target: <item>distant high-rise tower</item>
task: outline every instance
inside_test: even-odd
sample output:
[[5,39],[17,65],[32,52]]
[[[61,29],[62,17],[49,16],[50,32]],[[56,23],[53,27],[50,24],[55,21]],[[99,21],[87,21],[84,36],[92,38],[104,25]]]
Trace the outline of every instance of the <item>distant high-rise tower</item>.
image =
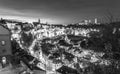
[[87,20],[89,21],[90,24],[91,22],[91,20]]
[[41,21],[42,20],[38,19],[38,23],[41,23]]
[[84,20],[86,25],[88,24],[88,20]]
[[97,18],[95,18],[95,24],[99,23],[97,22]]

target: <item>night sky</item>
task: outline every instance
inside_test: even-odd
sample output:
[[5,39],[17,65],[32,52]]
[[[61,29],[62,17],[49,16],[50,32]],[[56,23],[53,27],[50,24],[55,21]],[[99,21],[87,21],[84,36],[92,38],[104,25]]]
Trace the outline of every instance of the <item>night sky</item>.
[[73,23],[77,23],[85,19],[89,19],[93,20],[95,18],[99,18],[97,19],[101,22],[105,21],[107,15],[110,13],[116,18],[119,18],[120,14],[120,0],[0,0],[0,16],[3,17],[15,18],[18,19],[18,18],[22,19],[22,18],[31,20],[35,19],[37,21],[38,18],[42,19],[43,22],[53,23],[60,24],[58,23],[64,24]]

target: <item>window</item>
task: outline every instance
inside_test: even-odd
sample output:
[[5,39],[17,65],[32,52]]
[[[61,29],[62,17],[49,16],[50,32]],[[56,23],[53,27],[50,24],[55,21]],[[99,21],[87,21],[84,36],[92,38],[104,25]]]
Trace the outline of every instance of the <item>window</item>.
[[4,49],[3,48],[2,53],[6,53],[6,50]]
[[1,45],[5,46],[4,45],[6,44],[5,41],[1,41]]

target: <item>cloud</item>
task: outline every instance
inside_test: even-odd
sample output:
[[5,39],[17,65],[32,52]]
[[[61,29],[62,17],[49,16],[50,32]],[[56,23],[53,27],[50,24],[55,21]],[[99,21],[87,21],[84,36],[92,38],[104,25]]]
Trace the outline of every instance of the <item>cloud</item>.
[[0,0],[0,5],[16,9],[21,10],[29,9],[36,10],[72,10],[77,9],[81,8],[79,9],[85,8],[87,8],[96,7],[94,6],[99,7],[105,7],[103,6],[107,7],[107,6],[109,7],[114,5],[115,7],[116,3],[118,3],[119,0]]

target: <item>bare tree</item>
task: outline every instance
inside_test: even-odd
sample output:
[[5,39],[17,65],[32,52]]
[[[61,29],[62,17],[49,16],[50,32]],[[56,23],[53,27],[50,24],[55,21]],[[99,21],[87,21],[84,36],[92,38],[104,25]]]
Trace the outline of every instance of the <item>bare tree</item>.
[[106,13],[105,18],[108,22],[109,23],[111,23],[115,21],[115,18],[112,12],[108,10],[107,11],[107,15]]

